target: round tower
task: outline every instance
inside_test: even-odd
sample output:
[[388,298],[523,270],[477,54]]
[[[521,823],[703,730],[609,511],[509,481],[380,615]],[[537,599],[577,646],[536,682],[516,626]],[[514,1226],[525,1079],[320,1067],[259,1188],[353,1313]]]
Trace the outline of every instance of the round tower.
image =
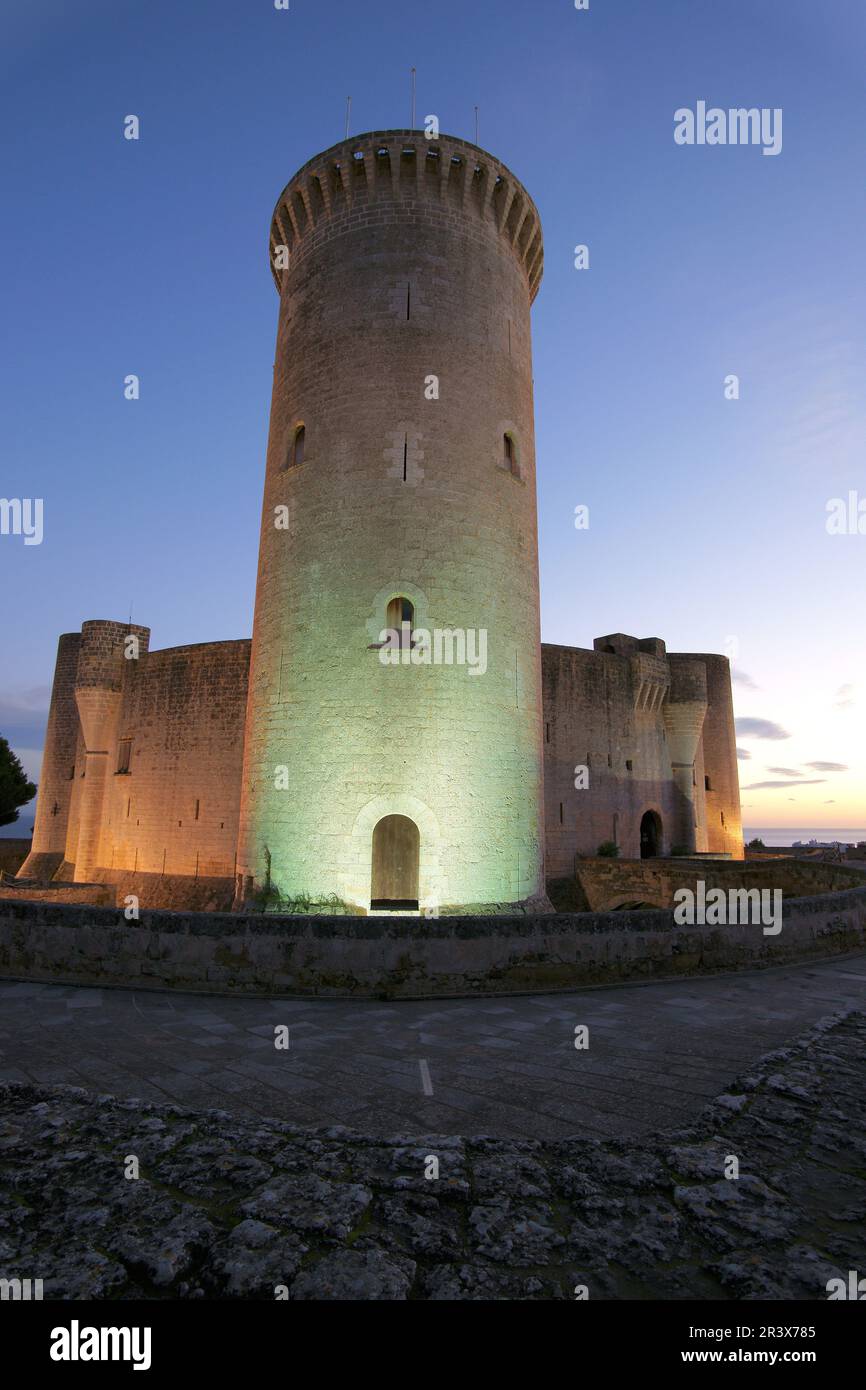
[[280,298],[251,665],[238,862],[238,899],[269,885],[287,897],[332,895],[365,909],[507,904],[543,893],[541,685],[530,307],[542,277],[542,236],[537,210],[523,187],[497,159],[466,141],[401,130],[368,134],[340,143],[304,165],[278,199],[271,227],[271,263]]
[[663,712],[674,785],[677,791],[673,843],[678,843],[688,851],[704,850],[707,845],[698,843],[695,764],[707,710],[707,675],[705,663],[700,657],[671,653],[668,657],[671,674],[669,696],[663,707]]
[[104,861],[105,827],[105,804],[110,774],[109,760],[116,741],[126,664],[134,651],[146,650],[150,634],[146,627],[108,620],[89,620],[82,625],[74,692],[84,745],[84,766],[77,805],[76,842],[74,854],[66,853],[75,865],[74,882],[88,882]]
[[31,850],[19,872],[19,877],[50,880],[63,863],[70,807],[75,784],[74,775],[79,726],[75,695],[75,684],[81,639],[81,633],[69,633],[59,638],[56,664],[38,788],[38,797]]

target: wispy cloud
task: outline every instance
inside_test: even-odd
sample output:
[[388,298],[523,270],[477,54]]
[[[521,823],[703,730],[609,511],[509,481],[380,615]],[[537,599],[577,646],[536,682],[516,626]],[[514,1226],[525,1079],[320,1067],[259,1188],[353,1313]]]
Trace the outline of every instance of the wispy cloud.
[[848,770],[848,766],[840,763],[821,761],[813,761],[806,764],[807,767],[815,771],[828,772],[843,772]]
[[50,698],[50,687],[45,685],[22,689],[0,690],[0,718],[7,718],[11,715],[26,713],[38,712],[47,714]]
[[793,769],[781,767],[768,767],[766,771],[788,778],[802,778],[802,770],[798,769]]
[[760,688],[756,682],[746,673],[737,668],[732,668],[731,675],[732,681],[750,690],[759,690]]
[[813,785],[823,783],[826,779],[819,778],[815,779],[803,779],[799,781],[776,781],[770,780],[747,785],[743,790],[773,789],[778,788],[789,788],[799,785]]
[[844,684],[837,689],[836,693],[835,708],[851,708],[855,703],[855,686],[852,684]]
[[735,720],[737,734],[746,738],[752,738],[774,740],[788,739],[792,736],[778,724],[769,720],[757,718],[744,717]]
[[745,749],[738,747],[737,750],[737,759],[745,761],[750,760],[752,756],[751,752]]

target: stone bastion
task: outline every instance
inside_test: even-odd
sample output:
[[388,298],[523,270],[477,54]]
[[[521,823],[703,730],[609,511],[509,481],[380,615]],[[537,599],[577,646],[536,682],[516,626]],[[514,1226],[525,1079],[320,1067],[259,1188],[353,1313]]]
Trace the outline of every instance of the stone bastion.
[[[775,966],[866,950],[866,878],[858,869],[794,860],[757,864],[665,860],[624,862],[580,861],[575,879],[551,884],[552,899],[567,910],[544,914],[471,916],[458,913],[431,920],[416,916],[283,916],[271,913],[174,912],[142,909],[138,920],[127,920],[122,905],[59,901],[46,890],[39,900],[4,886],[0,890],[0,975],[8,978],[77,984],[224,993],[396,999],[555,991],[579,987]],[[760,924],[678,925],[671,907],[674,891],[701,883],[707,888],[779,890],[782,894],[780,930],[767,935]],[[87,892],[84,884],[65,893]]]

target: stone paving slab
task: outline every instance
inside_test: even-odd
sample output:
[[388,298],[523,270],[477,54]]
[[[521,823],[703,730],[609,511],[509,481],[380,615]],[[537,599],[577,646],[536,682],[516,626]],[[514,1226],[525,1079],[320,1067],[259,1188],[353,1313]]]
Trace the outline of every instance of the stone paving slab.
[[[554,995],[389,1004],[357,1001],[250,999],[83,988],[0,981],[0,1080],[82,1085],[125,1097],[177,1099],[194,1108],[216,1106],[237,1114],[324,1125],[363,1112],[369,1125],[426,1129],[434,1113],[447,1114],[455,1133],[554,1139],[567,1132],[626,1137],[643,1134],[661,1122],[686,1123],[752,1059],[781,1044],[833,1010],[866,1007],[866,957],[860,956],[724,977],[705,977]],[[581,1023],[590,1027],[589,1051],[574,1049],[574,1028]],[[289,1027],[289,1050],[274,1049],[274,1026]],[[433,1093],[425,1096],[418,1068],[427,1061]]]
[[[686,1127],[601,1143],[582,1131],[549,1141],[402,1131],[382,1139],[394,1117],[383,1107],[364,1109],[352,1126],[305,1129],[279,1121],[251,1121],[221,1110],[197,1111],[98,1096],[83,1090],[0,1084],[0,1278],[42,1278],[46,1300],[89,1299],[491,1300],[658,1299],[827,1300],[830,1284],[866,1267],[866,1014],[852,1012],[824,1019],[790,1045],[757,1060]],[[448,1122],[451,1113],[433,1096],[427,1113],[435,1124]],[[139,1160],[138,1177],[126,1176],[130,1154]]]

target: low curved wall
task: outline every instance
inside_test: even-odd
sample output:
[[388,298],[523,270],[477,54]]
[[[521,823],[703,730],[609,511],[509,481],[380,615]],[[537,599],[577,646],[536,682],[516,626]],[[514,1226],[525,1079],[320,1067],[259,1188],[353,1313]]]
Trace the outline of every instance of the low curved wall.
[[760,926],[675,926],[671,911],[567,914],[492,918],[451,917],[433,921],[416,918],[284,918],[267,915],[142,912],[140,921],[127,921],[117,909],[18,901],[0,901],[0,976],[45,981],[216,992],[400,998],[543,991],[589,985],[770,966],[866,949],[866,888],[862,887],[785,902],[780,934],[766,936]]
[[864,881],[858,868],[805,859],[791,858],[759,862],[731,861],[674,857],[632,860],[586,857],[577,861],[573,878],[556,880],[550,887],[551,896],[560,910],[610,912],[629,902],[639,902],[663,908],[673,907],[675,891],[684,888],[695,890],[700,880],[707,890],[739,888],[779,889],[787,899],[815,895],[856,887]]

